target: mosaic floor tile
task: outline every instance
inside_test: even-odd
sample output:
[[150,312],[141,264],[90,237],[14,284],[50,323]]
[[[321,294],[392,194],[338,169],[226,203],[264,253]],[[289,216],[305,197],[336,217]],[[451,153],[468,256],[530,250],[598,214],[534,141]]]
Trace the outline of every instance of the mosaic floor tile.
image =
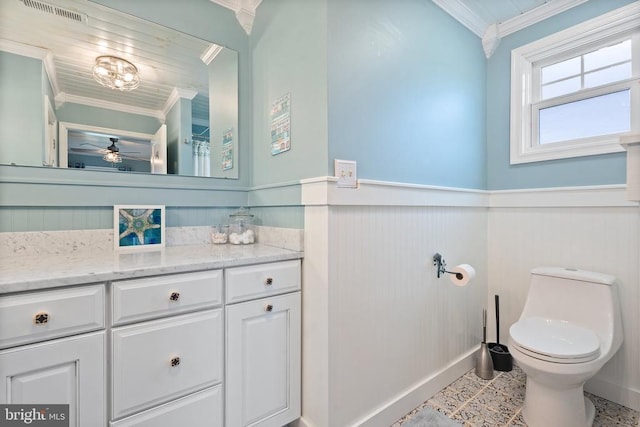
[[[493,380],[485,380],[476,376],[474,370],[468,372],[398,421],[391,427],[400,427],[421,409],[427,406],[447,416],[465,427],[527,427],[521,412],[525,394],[526,375],[515,365],[511,372],[494,372]],[[640,413],[615,403],[589,393],[584,394],[594,402],[596,413],[593,427],[639,427]]]
[[525,423],[523,418],[521,412],[518,412],[507,424],[508,427],[526,427],[526,423]]

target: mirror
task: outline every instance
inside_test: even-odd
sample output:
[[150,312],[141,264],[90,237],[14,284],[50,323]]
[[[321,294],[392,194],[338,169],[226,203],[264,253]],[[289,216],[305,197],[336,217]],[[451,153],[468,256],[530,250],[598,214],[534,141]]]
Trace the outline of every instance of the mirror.
[[[0,158],[0,164],[115,171],[133,173],[149,173],[238,178],[238,55],[235,51],[85,0],[4,0],[0,6]],[[131,90],[119,89],[134,79],[124,72],[126,62],[133,65],[139,76],[139,86]],[[113,57],[109,65],[94,69],[97,57]],[[98,82],[107,74],[113,77],[111,89]]]

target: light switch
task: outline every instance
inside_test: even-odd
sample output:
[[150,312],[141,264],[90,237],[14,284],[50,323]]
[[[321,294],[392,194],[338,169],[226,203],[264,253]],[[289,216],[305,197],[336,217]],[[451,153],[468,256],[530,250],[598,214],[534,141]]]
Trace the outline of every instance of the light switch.
[[334,174],[338,179],[337,186],[340,187],[353,188],[357,188],[356,161],[334,159]]

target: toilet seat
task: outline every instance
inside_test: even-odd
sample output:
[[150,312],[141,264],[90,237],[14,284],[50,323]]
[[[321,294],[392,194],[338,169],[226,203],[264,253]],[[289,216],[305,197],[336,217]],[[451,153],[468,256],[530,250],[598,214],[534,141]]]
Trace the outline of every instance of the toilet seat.
[[513,343],[524,353],[534,358],[557,363],[582,363],[596,359],[600,353],[600,342],[596,334],[591,330],[560,320],[537,317],[530,317],[519,321],[511,326],[510,332]]

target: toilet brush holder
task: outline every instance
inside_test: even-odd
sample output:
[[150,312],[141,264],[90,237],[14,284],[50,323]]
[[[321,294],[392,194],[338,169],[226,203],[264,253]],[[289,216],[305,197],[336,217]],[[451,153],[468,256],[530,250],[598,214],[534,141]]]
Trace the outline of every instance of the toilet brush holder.
[[481,344],[480,349],[476,362],[475,372],[477,376],[483,379],[493,379],[494,374],[493,369],[493,362],[488,346],[486,342],[486,330],[487,316],[486,309],[483,309],[483,339]]
[[475,372],[478,377],[488,380],[493,379],[494,375],[493,366],[493,362],[486,342],[482,342],[479,353],[476,362]]
[[496,343],[488,343],[488,346],[495,370],[506,372],[511,371],[513,367],[512,355],[510,354],[509,349],[506,345],[500,343],[500,331],[499,327],[500,323],[499,312],[499,295],[495,295],[495,304],[496,326]]

